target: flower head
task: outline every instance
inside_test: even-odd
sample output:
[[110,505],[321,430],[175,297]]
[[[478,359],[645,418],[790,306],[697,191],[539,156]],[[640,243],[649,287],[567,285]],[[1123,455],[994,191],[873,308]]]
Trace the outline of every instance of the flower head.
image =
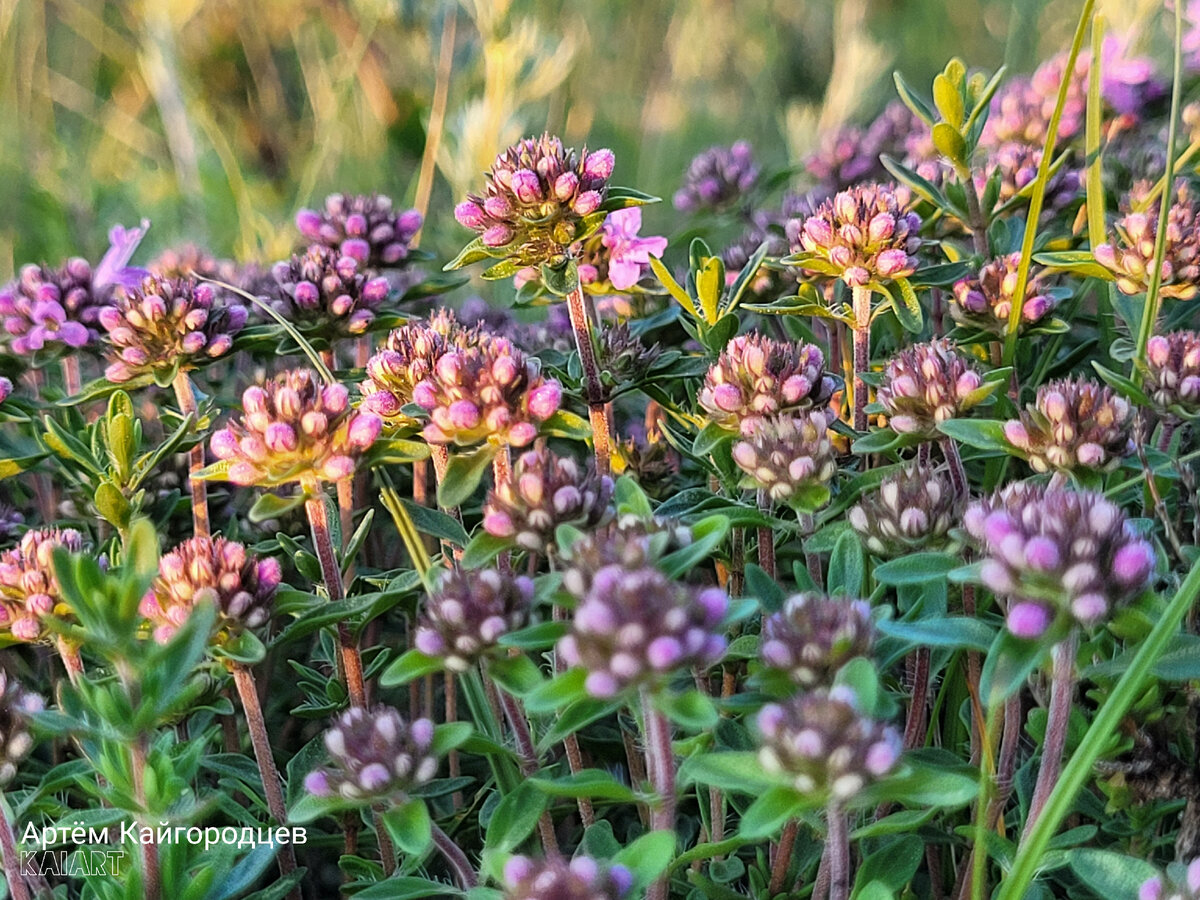
[[29,716],[43,711],[45,704],[41,697],[27,691],[4,671],[0,668],[0,789],[6,787],[16,775],[18,765],[34,748],[34,740],[29,729]]
[[[1017,141],[1007,141],[987,151],[986,157],[975,176],[976,189],[982,193],[986,188],[988,181],[997,171],[999,175],[998,205],[1004,205],[1030,186],[1036,178],[1043,154],[1042,144],[1032,145]],[[1049,216],[1061,210],[1078,196],[1082,185],[1080,172],[1063,164],[1051,173],[1046,184],[1043,204],[1044,216]]]
[[469,446],[485,440],[493,440],[516,447],[526,446],[536,437],[539,425],[555,413],[561,404],[562,391],[559,382],[542,376],[538,361],[516,349],[508,339],[482,333],[474,343],[448,349],[438,357],[430,373],[413,388],[413,401],[429,414],[430,421],[423,430],[424,438],[431,443]]
[[612,211],[605,220],[600,232],[601,243],[607,252],[607,280],[615,291],[626,291],[634,287],[641,279],[651,257],[660,257],[667,247],[667,239],[663,237],[639,237],[642,220],[641,210],[638,206]]
[[392,427],[416,422],[402,411],[405,406],[414,402],[413,391],[417,384],[431,376],[438,359],[450,348],[466,346],[478,340],[478,333],[461,325],[450,310],[441,310],[425,322],[406,324],[392,331],[386,340],[383,348],[368,361],[365,380],[362,384],[363,408],[377,415]]
[[0,631],[9,633],[18,642],[33,642],[50,638],[51,634],[42,620],[51,616],[65,618],[71,614],[65,605],[53,566],[54,549],[61,547],[74,554],[83,549],[83,535],[72,529],[45,529],[28,531],[23,535],[17,547],[0,553]]
[[763,618],[759,651],[762,662],[768,667],[784,671],[795,683],[805,688],[832,685],[834,676],[851,659],[870,656],[874,637],[869,604],[846,597],[831,597],[813,591],[788,597],[780,611]]
[[1147,375],[1143,388],[1160,411],[1170,411],[1188,418],[1200,415],[1200,335],[1192,330],[1152,336],[1147,343]]
[[837,472],[833,446],[828,434],[828,422],[824,412],[815,410],[807,413],[779,416],[760,421],[749,435],[735,443],[732,453],[733,460],[745,475],[743,486],[766,491],[771,500],[809,511],[824,505],[829,496],[828,484]]
[[415,647],[424,654],[441,659],[448,671],[464,672],[495,647],[499,638],[524,626],[528,619],[534,592],[533,582],[527,577],[517,577],[491,569],[475,571],[453,571],[444,576],[433,594],[429,595],[423,607],[415,636]]
[[756,185],[760,174],[750,145],[742,140],[729,147],[714,146],[694,157],[686,170],[682,187],[674,196],[674,207],[683,212],[694,212],[706,209],[721,209],[739,204]]
[[759,754],[760,764],[769,772],[787,776],[799,792],[828,802],[843,803],[851,799],[865,787],[891,771],[899,760],[902,744],[899,733],[893,728],[864,717],[858,710],[856,694],[844,686],[798,694],[783,704],[768,704],[759,713],[757,725],[763,741]]
[[[978,274],[960,280],[954,284],[950,306],[951,317],[960,325],[1000,336],[1007,334],[1008,324],[1018,280],[1018,272],[1021,260],[1019,252],[993,259],[981,268]],[[1047,274],[1036,268],[1031,268],[1026,287],[1018,329],[1023,330],[1045,320],[1053,311],[1058,301],[1047,290]]]
[[236,283],[238,277],[237,266],[230,260],[218,259],[207,250],[193,243],[186,243],[165,250],[148,265],[149,273],[160,278],[175,280],[200,277],[216,279],[228,283]]
[[11,396],[13,389],[13,385],[10,379],[6,377],[0,376],[0,405]]
[[560,139],[546,134],[539,138],[526,138],[497,156],[488,175],[483,195],[472,194],[454,210],[459,223],[477,232],[484,246],[495,249],[504,248],[508,258],[525,267],[560,263],[569,247],[586,235],[585,219],[597,213],[606,196],[615,158],[608,149],[579,153],[564,147]]
[[708,372],[697,400],[712,421],[729,430],[749,434],[760,419],[788,412],[800,412],[824,406],[833,392],[833,380],[824,370],[824,355],[817,346],[799,342],[780,342],[755,333],[734,337]]
[[839,193],[825,203],[800,226],[790,225],[787,232],[793,251],[801,256],[796,264],[801,270],[820,277],[838,277],[851,287],[861,287],[878,280],[888,280],[913,274],[919,262],[914,255],[920,245],[920,219],[914,212],[906,212],[892,187],[876,184],[864,184]]
[[218,304],[213,286],[188,279],[177,280],[149,275],[138,288],[118,292],[112,305],[102,308],[98,320],[105,330],[112,360],[105,373],[107,380],[122,383],[143,374],[163,374],[190,369],[230,352],[234,337],[247,321],[247,310],[238,304]]
[[324,743],[332,761],[329,767],[315,770],[305,778],[305,788],[310,794],[320,797],[337,796],[350,801],[371,802],[402,798],[412,789],[432,780],[437,774],[438,762],[433,753],[434,724],[424,717],[407,723],[396,709],[386,706],[377,706],[371,709],[357,707],[344,711],[324,736]]
[[[1093,252],[1097,262],[1115,274],[1117,287],[1124,293],[1131,295],[1148,291],[1154,265],[1158,218],[1162,200],[1157,200],[1143,211],[1131,209],[1133,197],[1145,191],[1144,186],[1135,185],[1134,190],[1122,205],[1127,212],[1115,225],[1116,234],[1106,243],[1096,246]],[[1175,200],[1169,209],[1161,274],[1160,292],[1162,296],[1186,300],[1194,297],[1200,288],[1200,235],[1196,220],[1200,204],[1185,182],[1180,182]]]
[[968,358],[959,353],[948,339],[940,339],[927,343],[914,345],[898,352],[887,364],[877,396],[892,429],[898,433],[918,435],[925,439],[938,437],[937,427],[941,422],[960,417],[986,397],[982,377]]
[[353,473],[356,459],[371,446],[381,431],[381,419],[372,413],[351,410],[347,388],[339,384],[323,385],[317,373],[307,369],[295,369],[276,376],[271,382],[247,388],[242,397],[243,415],[212,435],[211,448],[216,459],[229,462],[226,478],[235,484],[272,486],[299,481],[337,481]]
[[1106,471],[1117,467],[1122,459],[1133,453],[1132,431],[1134,420],[1134,408],[1105,384],[1081,378],[1049,382],[1039,388],[1034,403],[1027,406],[1018,420],[1011,420],[1005,424],[1005,435],[1010,444],[1024,455],[1035,472],[1046,472],[1054,469],[1068,471],[1077,468]]
[[244,545],[221,537],[197,536],[180,544],[160,559],[159,574],[140,604],[140,612],[151,623],[154,640],[166,644],[187,620],[196,605],[207,602],[214,605],[218,614],[217,629],[220,640],[265,625],[271,617],[274,596],[281,579],[281,569],[277,560],[269,557],[260,559],[248,553]]
[[950,542],[949,531],[958,521],[962,504],[944,470],[915,464],[883,480],[876,490],[861,495],[859,503],[850,510],[848,520],[868,551],[882,558],[896,558],[916,551],[942,549]]
[[407,261],[413,240],[422,225],[422,216],[415,208],[396,213],[390,197],[383,195],[350,195],[335,193],[327,196],[322,210],[303,209],[296,215],[296,225],[305,240],[313,244],[321,244],[340,254],[355,259],[360,266],[375,270],[402,266]]
[[618,563],[602,567],[592,575],[590,588],[576,608],[570,633],[559,641],[558,650],[568,665],[580,665],[588,672],[585,683],[588,693],[597,698],[609,698],[633,686],[654,683],[683,667],[711,665],[719,659],[727,643],[721,624],[728,606],[728,596],[718,588],[697,589],[680,584],[653,568],[628,568]]
[[598,338],[597,356],[601,370],[602,396],[607,402],[615,389],[626,383],[643,379],[663,352],[658,344],[647,347],[640,337],[634,333],[627,322],[621,321],[603,329]]
[[313,244],[301,255],[294,255],[290,261],[277,263],[272,270],[278,285],[277,296],[273,304],[278,312],[293,322],[320,329],[321,333],[336,332],[355,335],[364,333],[370,326],[388,296],[389,286],[385,278],[369,278],[361,272],[359,260],[319,244]]
[[963,524],[984,560],[978,576],[983,585],[1007,602],[1007,622],[1010,632],[1021,638],[1038,639],[1058,620],[1091,628],[1101,623],[1117,608],[1131,601],[1147,587],[1157,559],[1152,545],[1134,535],[1122,511],[1099,494],[1020,482],[1008,486],[991,498],[974,503],[965,514]]
[[484,507],[483,527],[488,533],[496,537],[512,539],[520,548],[543,554],[555,552],[555,532],[559,525],[572,525],[586,531],[603,522],[608,514],[613,491],[612,478],[597,475],[592,466],[582,467],[569,457],[560,457],[543,446],[522,454],[516,461],[510,481],[501,484],[489,492]]
[[25,524],[25,517],[22,512],[9,504],[0,502],[0,541],[6,542],[18,535]]
[[523,856],[513,856],[504,866],[505,900],[623,900],[628,897],[634,881],[632,872],[623,865],[601,863],[587,856],[577,856],[568,862],[561,857],[536,860]]
[[607,528],[594,530],[575,542],[572,546],[559,549],[568,561],[563,580],[563,587],[578,600],[582,600],[591,592],[594,575],[605,567],[616,565],[629,570],[652,567],[667,554],[692,544],[692,533],[688,527],[671,520],[645,520],[631,516],[623,516]]

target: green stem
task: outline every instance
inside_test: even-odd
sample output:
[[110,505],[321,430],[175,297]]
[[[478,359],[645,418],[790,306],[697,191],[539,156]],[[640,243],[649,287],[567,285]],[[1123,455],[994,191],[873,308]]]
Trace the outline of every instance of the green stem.
[[1064,768],[1033,828],[1026,832],[1007,878],[1001,883],[998,900],[1019,900],[1024,897],[1036,874],[1055,831],[1070,811],[1078,794],[1092,773],[1094,764],[1111,745],[1123,718],[1153,677],[1152,669],[1161,657],[1190,609],[1200,595],[1200,563],[1195,563],[1184,581],[1136,652],[1133,660],[1096,715],[1088,731]]
[[1166,234],[1171,202],[1171,192],[1175,169],[1175,146],[1182,79],[1181,75],[1182,15],[1181,4],[1177,3],[1175,11],[1175,35],[1172,97],[1169,122],[1165,170],[1163,178],[1164,190],[1161,200],[1155,240],[1154,262],[1139,330],[1132,374],[1135,383],[1140,383],[1142,374],[1146,367],[1147,346],[1157,320],[1161,299],[1162,269],[1166,246]]
[[[1072,79],[1064,76],[1060,86],[1054,110],[1048,125],[1046,139],[1034,184],[1023,237],[1017,283],[1014,289],[1004,348],[1003,365],[1013,366],[1018,345],[1017,341],[1039,219],[1041,214],[1060,122]],[[1064,70],[1067,73],[1073,73],[1095,5],[1095,0],[1085,0]]]
[[[205,451],[203,439],[189,451],[189,478],[194,534],[198,537],[210,536],[211,530],[207,496],[207,482],[195,476],[205,467]],[[173,387],[181,412],[185,417],[191,415],[195,420],[198,416],[198,409],[194,390],[187,372],[180,370],[173,382]],[[197,422],[193,420],[193,427],[197,427]]]

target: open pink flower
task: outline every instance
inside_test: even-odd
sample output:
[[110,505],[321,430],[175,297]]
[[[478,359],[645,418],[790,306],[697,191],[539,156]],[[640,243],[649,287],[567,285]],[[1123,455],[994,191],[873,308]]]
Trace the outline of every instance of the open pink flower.
[[602,227],[603,234],[602,243],[610,251],[608,275],[613,288],[623,291],[632,288],[640,280],[643,265],[648,265],[650,256],[661,257],[667,245],[666,237],[638,237],[642,222],[641,210],[637,206],[614,211],[607,218]]

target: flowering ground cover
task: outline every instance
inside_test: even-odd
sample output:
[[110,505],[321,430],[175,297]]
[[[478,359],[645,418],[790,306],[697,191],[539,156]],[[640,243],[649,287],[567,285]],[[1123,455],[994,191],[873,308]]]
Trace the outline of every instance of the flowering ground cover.
[[[286,257],[225,261],[193,245],[143,252],[151,222],[113,226],[99,260],[24,261],[0,292],[0,849],[8,898],[464,898],[499,900],[1182,898],[1200,898],[1200,484],[1200,334],[1193,330],[1200,278],[1196,24],[1175,7],[1158,17],[1175,38],[1172,59],[1152,59],[1107,30],[1087,0],[1070,45],[1024,76],[951,59],[928,85],[895,78],[897,96],[873,122],[830,130],[799,171],[773,173],[744,139],[700,152],[672,184],[633,184],[618,152],[536,133],[505,148],[454,206],[413,209],[381,193],[338,193],[294,215]],[[420,235],[435,217],[461,241],[453,258],[423,250]],[[653,235],[642,217],[668,196],[682,239]]]

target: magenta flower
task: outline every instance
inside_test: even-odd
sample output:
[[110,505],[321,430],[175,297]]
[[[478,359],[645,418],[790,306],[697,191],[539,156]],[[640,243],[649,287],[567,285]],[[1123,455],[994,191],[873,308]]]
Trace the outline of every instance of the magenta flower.
[[114,226],[109,233],[110,247],[94,270],[92,278],[92,291],[97,295],[101,295],[107,288],[117,286],[132,288],[138,287],[144,278],[151,274],[146,269],[128,266],[129,261],[141,242],[150,226],[149,220],[142,219],[139,227],[127,229],[120,225]]
[[648,265],[650,256],[660,257],[667,247],[667,239],[663,237],[642,237],[638,235],[642,222],[641,210],[637,206],[611,212],[602,226],[603,244],[609,251],[609,262],[608,275],[613,287],[618,290],[627,290],[635,286],[641,277],[643,266]]

